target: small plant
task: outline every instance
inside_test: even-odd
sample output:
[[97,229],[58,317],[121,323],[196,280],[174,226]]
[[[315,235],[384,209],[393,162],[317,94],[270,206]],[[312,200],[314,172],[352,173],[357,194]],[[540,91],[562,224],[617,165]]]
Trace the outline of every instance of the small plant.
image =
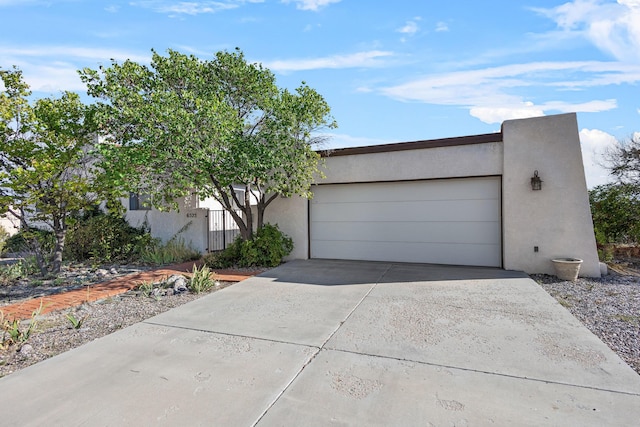
[[213,288],[216,284],[216,280],[211,277],[211,271],[207,265],[203,265],[199,270],[194,264],[192,275],[190,281],[188,285],[188,289],[192,292],[196,294],[207,292]]
[[17,344],[23,344],[28,340],[31,335],[37,328],[37,317],[41,312],[43,307],[41,302],[40,307],[32,313],[31,319],[25,329],[22,328],[22,322],[16,319],[9,320],[0,309],[0,329],[2,329],[2,339],[0,343],[0,347],[4,349]]
[[87,314],[79,319],[75,317],[72,313],[68,313],[67,312],[66,317],[69,321],[73,329],[77,329],[76,330],[81,328],[84,322],[88,317],[89,315]]
[[151,296],[154,288],[154,283],[146,281],[143,281],[138,287],[138,289],[144,296],[149,297]]

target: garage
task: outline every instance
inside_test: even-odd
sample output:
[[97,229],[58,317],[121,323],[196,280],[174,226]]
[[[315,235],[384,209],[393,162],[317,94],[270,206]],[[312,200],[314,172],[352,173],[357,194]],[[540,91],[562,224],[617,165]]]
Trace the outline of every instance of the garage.
[[497,176],[486,177],[387,182],[316,185],[313,189],[314,196],[310,203],[309,219],[310,225],[310,258],[407,262],[502,267],[501,200],[501,178]]

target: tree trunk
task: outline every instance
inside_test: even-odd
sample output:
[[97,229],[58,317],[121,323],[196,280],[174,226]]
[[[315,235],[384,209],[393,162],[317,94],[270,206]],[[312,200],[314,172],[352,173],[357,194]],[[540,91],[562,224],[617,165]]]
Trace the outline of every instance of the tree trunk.
[[242,237],[246,240],[253,240],[253,213],[251,207],[251,193],[249,187],[247,186],[244,196],[245,196],[243,211],[244,211],[246,219],[247,235]]
[[55,275],[59,274],[61,269],[63,252],[64,248],[66,232],[66,228],[64,224],[64,220],[60,221],[57,217],[54,221],[54,233],[56,241],[53,256],[51,269],[51,273]]

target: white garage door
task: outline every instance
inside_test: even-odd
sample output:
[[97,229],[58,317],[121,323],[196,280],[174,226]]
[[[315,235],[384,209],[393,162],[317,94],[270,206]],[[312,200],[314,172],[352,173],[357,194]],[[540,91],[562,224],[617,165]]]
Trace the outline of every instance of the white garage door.
[[311,258],[390,261],[501,267],[501,183],[499,177],[379,183],[320,185],[315,187],[310,210]]

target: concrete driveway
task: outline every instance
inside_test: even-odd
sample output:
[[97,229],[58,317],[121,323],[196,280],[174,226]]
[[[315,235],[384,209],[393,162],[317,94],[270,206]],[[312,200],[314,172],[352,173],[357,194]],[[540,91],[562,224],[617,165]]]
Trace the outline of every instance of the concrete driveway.
[[0,383],[1,425],[59,425],[142,426],[146,425],[207,426],[442,426],[505,425],[612,426],[635,425],[640,417],[640,377],[531,279],[521,274],[491,269],[384,263],[311,260],[293,262],[1,379]]

